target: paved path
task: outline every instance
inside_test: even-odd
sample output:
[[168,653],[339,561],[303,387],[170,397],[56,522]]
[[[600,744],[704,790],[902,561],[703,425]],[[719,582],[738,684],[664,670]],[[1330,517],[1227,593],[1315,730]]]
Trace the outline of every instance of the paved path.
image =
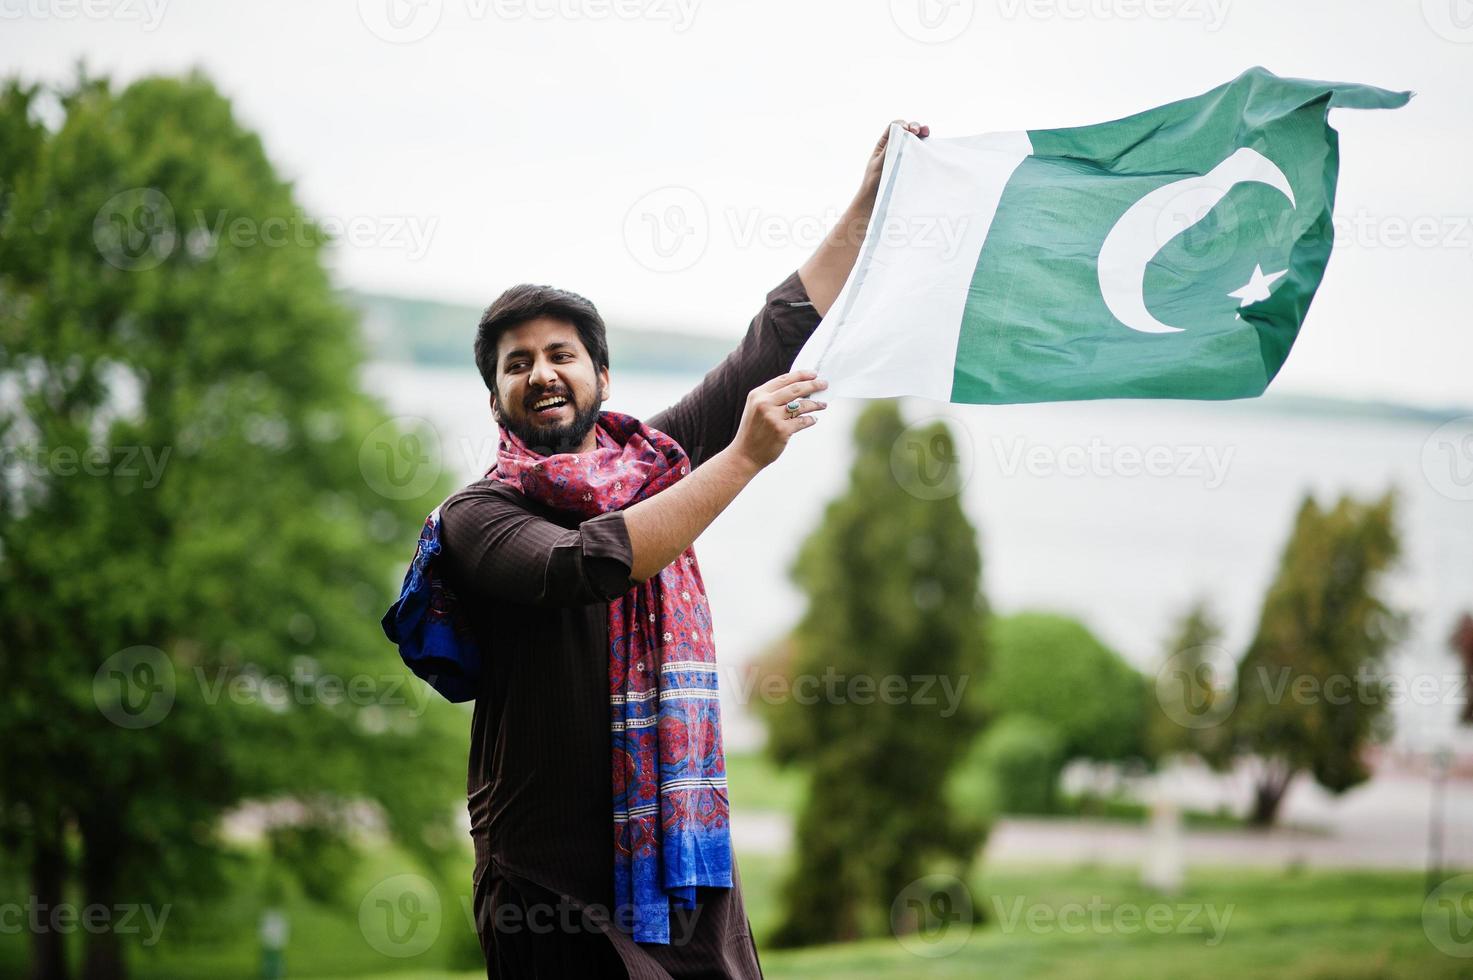
[[[1182,852],[1186,864],[1282,867],[1297,863],[1313,867],[1422,869],[1427,862],[1429,813],[1433,799],[1431,783],[1422,776],[1384,775],[1341,797],[1332,797],[1305,780],[1294,785],[1283,806],[1283,826],[1266,832],[1243,830],[1185,830]],[[1059,818],[1008,818],[996,822],[986,848],[986,859],[993,862],[1078,864],[1082,863],[1141,864],[1150,843],[1149,827],[1129,822]],[[1444,866],[1473,868],[1473,780],[1449,781],[1444,798]],[[1212,810],[1220,802],[1240,802],[1246,795],[1236,782],[1199,771],[1172,771],[1152,787],[1156,793],[1183,805]],[[733,817],[734,844],[741,853],[782,854],[791,847],[791,820],[782,813],[739,811]]]
[[[1186,865],[1282,868],[1294,865],[1327,868],[1422,869],[1427,855],[1425,833],[1390,835],[1363,834],[1354,836],[1276,829],[1268,832],[1187,830],[1182,837],[1181,855]],[[1152,845],[1149,829],[1143,825],[1109,821],[1006,819],[996,824],[985,851],[989,863],[1109,864],[1142,865]],[[1445,864],[1463,867],[1473,866],[1473,850],[1463,846],[1459,854],[1449,854]]]

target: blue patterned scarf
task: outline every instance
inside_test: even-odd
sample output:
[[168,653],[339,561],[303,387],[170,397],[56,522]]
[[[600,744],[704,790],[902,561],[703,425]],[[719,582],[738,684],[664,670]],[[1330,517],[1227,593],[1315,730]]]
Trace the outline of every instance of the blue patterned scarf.
[[[694,551],[690,547],[660,573],[609,604],[611,728],[616,905],[631,910],[635,941],[668,944],[670,903],[693,909],[698,886],[731,887],[732,867],[726,776],[721,734],[717,671],[708,602]],[[543,455],[532,452],[514,435],[502,429],[497,463],[486,475],[552,508],[589,517],[628,506],[673,484],[689,473],[689,458],[675,440],[627,415],[604,410],[595,429],[597,448],[589,453]],[[438,508],[426,521],[399,599],[384,617],[383,628],[411,669],[453,702],[475,697],[481,657],[453,593],[436,570],[441,528]]]

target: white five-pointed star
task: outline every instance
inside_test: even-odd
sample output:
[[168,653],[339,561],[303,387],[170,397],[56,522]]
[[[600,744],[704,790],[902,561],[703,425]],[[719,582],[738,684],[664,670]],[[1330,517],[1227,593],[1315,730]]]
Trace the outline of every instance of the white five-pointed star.
[[1232,298],[1241,299],[1240,308],[1269,298],[1273,284],[1283,276],[1287,274],[1288,269],[1265,275],[1260,265],[1255,264],[1255,268],[1250,281],[1238,290],[1227,294]]

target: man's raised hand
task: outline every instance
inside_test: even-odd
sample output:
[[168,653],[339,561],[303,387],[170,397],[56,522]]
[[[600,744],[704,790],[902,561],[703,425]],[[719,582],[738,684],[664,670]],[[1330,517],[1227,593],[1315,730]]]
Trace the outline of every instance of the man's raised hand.
[[[878,188],[891,126],[887,126],[875,146],[867,163],[859,196],[861,200],[868,199],[871,206]],[[929,125],[902,119],[894,119],[891,125],[900,125],[907,131],[923,139],[930,135]]]
[[[754,389],[748,394],[739,427],[730,447],[758,469],[764,468],[779,457],[794,433],[813,424],[816,420],[812,413],[826,409],[827,403],[808,397],[828,386],[827,382],[818,379],[816,373],[810,370],[786,372]],[[799,406],[795,413],[787,412],[787,403],[798,400]]]
[[[837,223],[812,255],[799,270],[800,281],[819,316],[827,315],[855,264],[876,202],[890,130],[888,125],[870,153],[859,190]],[[925,124],[897,119],[893,121],[922,140],[930,135],[930,128]]]

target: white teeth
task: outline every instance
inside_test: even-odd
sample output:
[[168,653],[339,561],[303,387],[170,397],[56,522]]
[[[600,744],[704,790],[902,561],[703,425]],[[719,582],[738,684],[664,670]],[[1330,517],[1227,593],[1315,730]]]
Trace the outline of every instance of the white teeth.
[[566,400],[560,397],[553,397],[538,402],[533,405],[534,410],[540,410],[557,405],[565,404]]

